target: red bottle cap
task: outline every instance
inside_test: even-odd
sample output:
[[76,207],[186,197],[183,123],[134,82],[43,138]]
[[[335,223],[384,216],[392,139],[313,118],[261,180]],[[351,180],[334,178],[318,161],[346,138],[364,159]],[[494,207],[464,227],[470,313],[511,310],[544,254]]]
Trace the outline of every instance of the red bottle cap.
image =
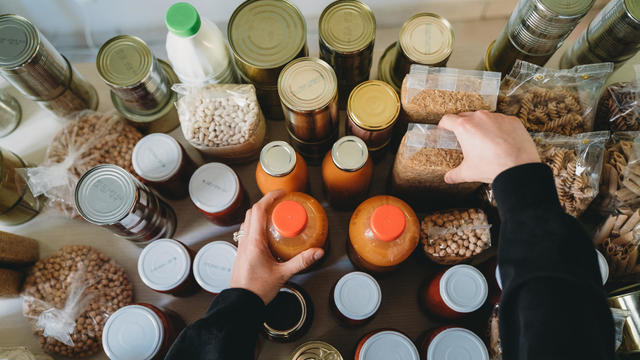
[[392,205],[383,205],[375,209],[370,219],[370,228],[377,239],[388,242],[396,239],[404,232],[406,224],[406,219],[405,215],[400,208]]
[[284,237],[294,237],[300,234],[304,229],[307,224],[308,216],[304,207],[298,202],[290,200],[285,200],[276,205],[272,213],[272,222],[277,232]]

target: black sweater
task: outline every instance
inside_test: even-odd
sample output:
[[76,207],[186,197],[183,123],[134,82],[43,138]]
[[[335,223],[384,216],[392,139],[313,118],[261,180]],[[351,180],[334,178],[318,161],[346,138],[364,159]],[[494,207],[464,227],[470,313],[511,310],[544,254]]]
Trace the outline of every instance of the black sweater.
[[[541,164],[528,164],[505,171],[496,178],[493,185],[502,223],[500,237],[499,262],[504,290],[500,306],[500,329],[504,360],[523,360],[614,359],[613,320],[605,300],[595,252],[589,238],[577,221],[563,212],[558,200],[550,168]],[[185,329],[173,345],[165,360],[228,360],[253,359],[257,336],[264,318],[265,305],[257,295],[242,289],[230,289],[222,292],[215,298],[205,316]]]

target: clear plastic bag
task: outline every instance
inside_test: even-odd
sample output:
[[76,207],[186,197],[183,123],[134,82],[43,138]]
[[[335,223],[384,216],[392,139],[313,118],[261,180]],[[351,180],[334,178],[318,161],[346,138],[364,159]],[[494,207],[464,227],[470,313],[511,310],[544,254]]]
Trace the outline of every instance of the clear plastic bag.
[[609,278],[618,280],[634,274],[640,273],[640,264],[638,264],[640,239],[640,210],[635,210],[611,215],[602,223],[594,235],[593,242],[595,246],[599,249],[606,259],[609,266]]
[[592,131],[598,99],[607,78],[613,69],[613,63],[602,63],[577,66],[571,69],[558,70],[546,68],[519,60],[514,65],[510,73],[503,79],[498,100],[497,111],[509,115],[517,116],[529,131],[536,132],[550,132],[565,135],[572,135]]
[[266,122],[258,103],[254,85],[218,84],[213,84],[202,86],[191,86],[184,84],[175,84],[172,89],[180,95],[176,105],[183,133],[187,141],[204,155],[215,160],[231,163],[243,163],[251,161],[258,157],[266,135]]
[[50,356],[42,354],[35,354],[30,351],[27,347],[23,346],[13,346],[11,347],[0,347],[0,359],[5,360],[53,360]]
[[612,84],[606,87],[600,99],[598,104],[595,124],[595,128],[599,130],[624,131],[636,131],[640,130],[640,87],[637,83],[629,82],[621,82]]
[[627,319],[627,318],[631,316],[631,312],[627,310],[619,309],[615,308],[611,308],[612,316],[614,321],[615,339],[615,345],[614,349],[617,350],[622,343],[624,334],[624,329]]
[[407,122],[437,124],[443,115],[480,110],[495,111],[500,84],[501,73],[472,70],[461,70],[452,68],[436,67],[414,64],[404,80],[401,92],[401,99],[404,112],[407,116]]

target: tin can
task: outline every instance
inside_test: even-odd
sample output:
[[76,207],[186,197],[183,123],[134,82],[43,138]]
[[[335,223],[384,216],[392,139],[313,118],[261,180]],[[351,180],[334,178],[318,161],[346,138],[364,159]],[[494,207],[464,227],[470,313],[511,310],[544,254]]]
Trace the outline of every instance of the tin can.
[[338,133],[338,129],[335,130],[333,134],[326,139],[316,142],[310,142],[299,139],[287,129],[290,144],[292,145],[296,152],[303,156],[310,165],[318,165],[322,162],[323,157],[331,148],[333,143],[336,141]]
[[640,284],[633,285],[621,288],[609,293],[608,302],[611,308],[626,310],[630,313],[626,320],[625,324],[623,328],[622,342],[616,351],[622,353],[640,353],[640,312],[637,311],[640,309]]
[[232,244],[225,241],[214,241],[207,244],[199,250],[193,263],[193,273],[198,284],[204,291],[216,295],[228,288],[231,280],[231,275],[237,252],[237,247]]
[[146,286],[159,293],[171,294],[175,296],[188,296],[194,294],[199,289],[192,272],[192,266],[194,258],[194,252],[180,241],[169,239],[158,239],[146,246],[139,255],[137,265],[138,273],[142,281]]
[[419,342],[421,355],[423,359],[447,359],[449,354],[466,354],[465,359],[472,360],[489,360],[489,353],[485,344],[481,338],[470,330],[464,328],[448,326],[443,326],[426,333]]
[[125,170],[115,165],[109,164],[103,164],[95,167],[86,172],[77,183],[75,190],[75,205],[80,215],[89,222],[107,228],[118,236],[133,242],[137,245],[143,247],[156,239],[172,237],[176,229],[177,219],[171,206],[159,198],[143,184]]
[[396,48],[395,60],[393,62],[393,68],[392,75],[396,84],[402,84],[405,75],[409,73],[411,64],[421,64],[440,67],[445,66],[453,50],[454,42],[455,38],[453,29],[448,20],[436,14],[430,13],[421,13],[413,16],[404,23],[400,33]]
[[487,299],[488,295],[488,284],[484,276],[479,270],[472,266],[468,265],[456,265],[437,273],[433,278],[428,279],[420,291],[420,303],[425,311],[439,318],[451,320],[458,319],[481,308]]
[[348,326],[361,326],[372,320],[377,313],[381,304],[382,296],[381,290],[377,281],[369,274],[355,271],[347,274],[340,278],[333,287],[330,297],[330,306],[334,313],[342,323]]
[[280,290],[273,301],[267,305],[266,312],[266,319],[263,325],[263,332],[269,340],[283,343],[295,341],[304,335],[310,328],[313,318],[313,305],[310,298],[302,288],[292,283],[286,283]]
[[374,151],[379,150],[386,146],[390,141],[393,134],[393,128],[398,118],[401,106],[400,100],[398,94],[391,86],[384,82],[379,80],[370,80],[360,84],[354,88],[349,97],[347,107],[347,116],[348,120],[347,124],[348,132],[362,139],[367,145],[369,151]]
[[378,65],[378,80],[383,81],[388,84],[398,93],[400,93],[400,88],[403,82],[396,83],[393,75],[393,65],[395,57],[397,42],[394,42],[386,48],[383,54],[380,58]]
[[42,204],[39,198],[34,196],[24,178],[18,174],[18,170],[29,166],[17,155],[7,150],[0,148],[0,189],[2,195],[0,198],[0,226],[15,225],[24,223],[36,216],[40,211]]
[[380,329],[369,333],[362,338],[357,345],[354,357],[354,360],[371,360],[392,359],[415,360],[419,360],[420,356],[418,350],[412,340],[402,333],[392,329]]
[[339,0],[332,3],[324,9],[319,20],[319,36],[320,58],[330,64],[337,75],[340,105],[344,106],[351,90],[358,84],[369,79],[372,62],[376,30],[376,22],[374,14],[368,6],[359,0]]
[[342,356],[338,350],[329,344],[321,341],[310,341],[304,343],[295,349],[291,355],[289,359],[292,360],[343,360]]
[[12,133],[18,126],[21,120],[22,114],[22,110],[20,105],[16,99],[12,96],[6,92],[0,92],[0,138],[4,137]]

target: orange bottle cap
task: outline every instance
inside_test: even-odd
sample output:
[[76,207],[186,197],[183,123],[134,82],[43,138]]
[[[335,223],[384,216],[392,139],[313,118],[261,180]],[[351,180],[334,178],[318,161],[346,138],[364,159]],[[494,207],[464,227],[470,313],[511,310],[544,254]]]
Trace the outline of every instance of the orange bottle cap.
[[272,222],[277,232],[284,237],[294,237],[300,234],[304,229],[307,224],[308,216],[304,207],[298,202],[290,200],[285,200],[276,205],[272,213]]
[[393,205],[383,205],[375,209],[370,219],[370,228],[377,239],[384,241],[391,241],[396,239],[404,232],[406,224],[406,218],[401,209]]

